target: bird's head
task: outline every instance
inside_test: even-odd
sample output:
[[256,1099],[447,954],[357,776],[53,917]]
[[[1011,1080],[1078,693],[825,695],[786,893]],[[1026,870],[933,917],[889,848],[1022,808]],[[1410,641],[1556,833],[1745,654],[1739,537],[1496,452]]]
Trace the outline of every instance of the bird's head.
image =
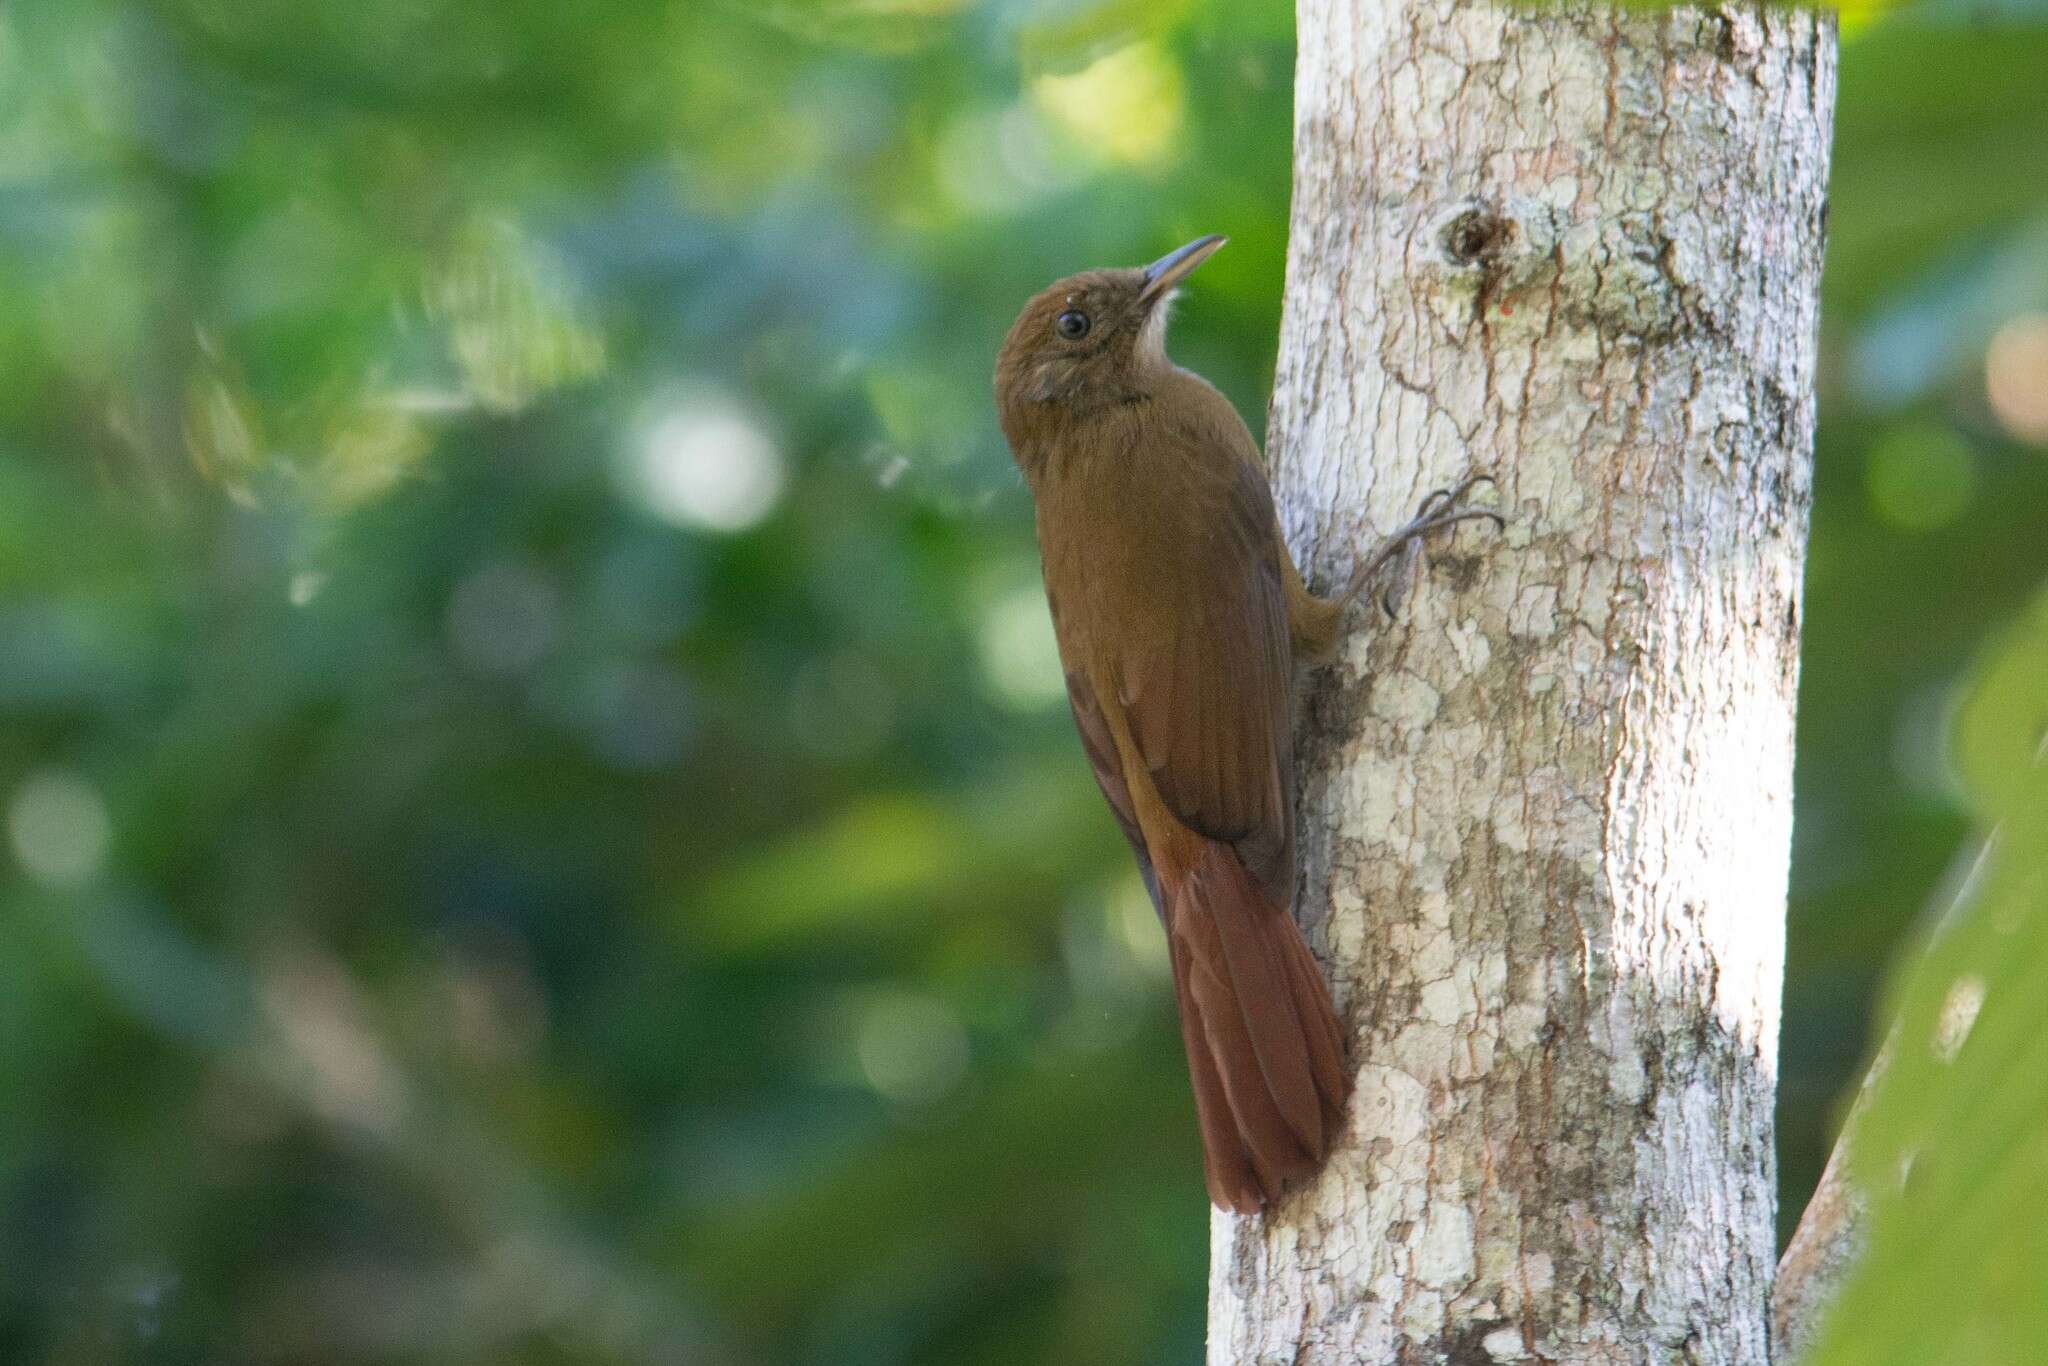
[[1066,418],[1144,395],[1150,374],[1169,365],[1163,346],[1168,306],[1180,282],[1226,242],[1226,237],[1204,236],[1142,268],[1102,269],[1084,272],[1056,282],[1026,303],[999,352],[994,385],[1002,425],[1015,450],[1032,434]]

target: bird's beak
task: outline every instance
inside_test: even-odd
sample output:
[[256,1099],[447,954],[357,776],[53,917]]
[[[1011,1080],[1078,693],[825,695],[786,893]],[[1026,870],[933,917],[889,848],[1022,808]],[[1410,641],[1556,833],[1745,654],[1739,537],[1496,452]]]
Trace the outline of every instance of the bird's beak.
[[1227,238],[1220,235],[1209,235],[1197,239],[1157,260],[1145,269],[1145,283],[1138,297],[1140,304],[1150,304],[1166,296],[1184,279],[1227,242]]

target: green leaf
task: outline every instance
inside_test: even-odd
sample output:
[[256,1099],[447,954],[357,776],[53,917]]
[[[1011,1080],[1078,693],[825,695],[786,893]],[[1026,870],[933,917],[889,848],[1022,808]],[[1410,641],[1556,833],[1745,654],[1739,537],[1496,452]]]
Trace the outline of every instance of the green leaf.
[[1897,990],[1897,1023],[1890,1063],[1855,1134],[1854,1178],[1872,1198],[1868,1248],[1829,1315],[1809,1366],[1998,1366],[2039,1361],[2048,1325],[2048,1046],[2040,1009],[2048,991],[2048,769],[2041,740],[2048,723],[2048,594],[2043,594],[1979,673],[1957,727],[1958,764],[1973,804],[1997,823],[1953,925],[1915,962]]

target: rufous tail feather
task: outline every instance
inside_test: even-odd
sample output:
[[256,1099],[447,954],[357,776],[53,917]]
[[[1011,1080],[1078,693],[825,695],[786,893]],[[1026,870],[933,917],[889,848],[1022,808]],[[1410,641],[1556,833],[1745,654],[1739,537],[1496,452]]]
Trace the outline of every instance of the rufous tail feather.
[[1230,845],[1206,840],[1195,866],[1177,878],[1164,879],[1172,963],[1185,1043],[1204,1145],[1208,1188],[1217,1206],[1248,1214],[1321,1167],[1339,1133],[1349,1085],[1340,1029],[1320,972],[1291,916],[1265,895]]

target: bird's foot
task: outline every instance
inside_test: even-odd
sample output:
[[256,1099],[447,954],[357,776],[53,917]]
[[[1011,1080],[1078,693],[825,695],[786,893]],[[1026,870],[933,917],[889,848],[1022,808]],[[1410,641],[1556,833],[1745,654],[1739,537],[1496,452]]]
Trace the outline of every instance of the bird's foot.
[[1429,535],[1467,521],[1488,520],[1504,531],[1507,523],[1503,515],[1493,510],[1465,507],[1463,500],[1477,485],[1497,483],[1492,476],[1483,473],[1470,476],[1452,488],[1434,490],[1422,499],[1413,518],[1386,538],[1360,565],[1346,596],[1355,595],[1383,566],[1399,558],[1402,570],[1379,596],[1380,607],[1391,621],[1396,615],[1426,557],[1426,542]]

